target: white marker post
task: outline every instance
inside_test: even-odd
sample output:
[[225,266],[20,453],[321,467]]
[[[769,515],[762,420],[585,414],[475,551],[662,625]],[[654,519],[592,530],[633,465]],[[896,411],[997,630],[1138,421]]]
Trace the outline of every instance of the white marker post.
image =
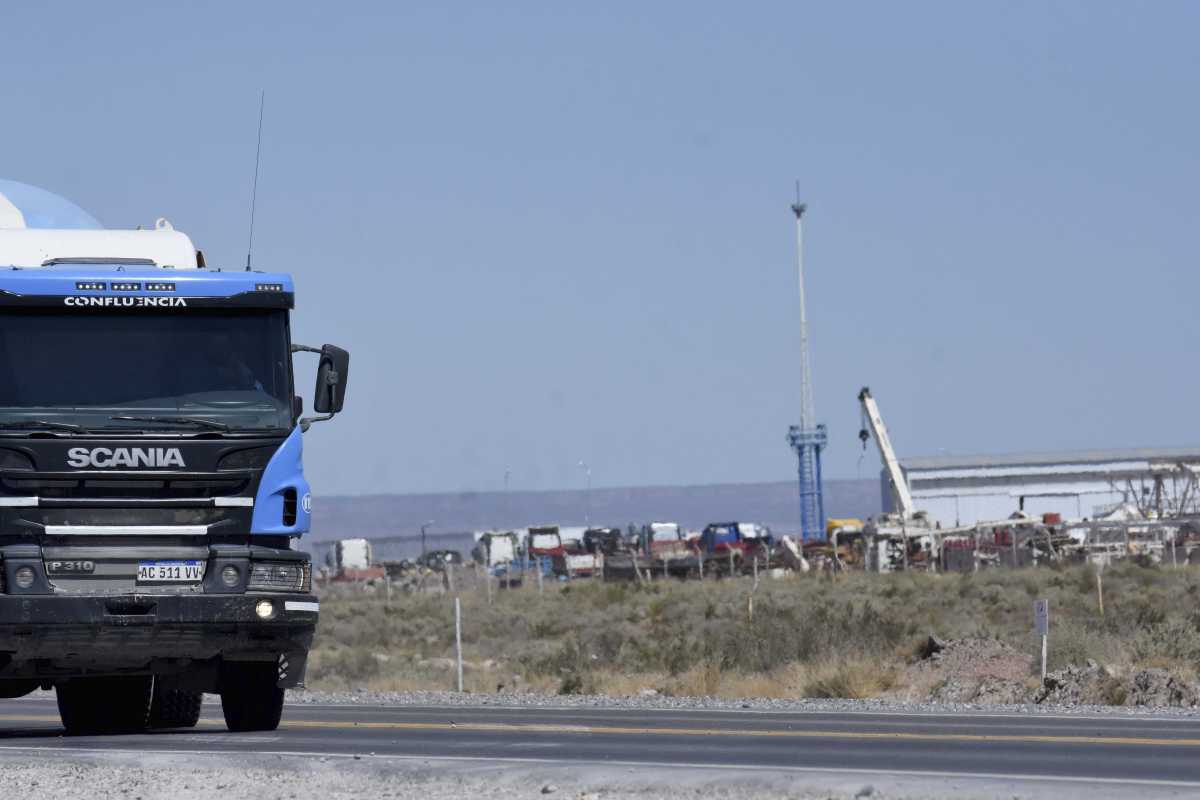
[[1044,685],[1047,672],[1047,655],[1049,620],[1049,605],[1048,600],[1042,599],[1034,602],[1034,611],[1035,631],[1042,636],[1041,649],[1041,677]]
[[455,627],[456,649],[457,671],[457,688],[459,693],[462,693],[464,689],[463,674],[462,642],[461,639],[461,607],[460,598],[455,596]]

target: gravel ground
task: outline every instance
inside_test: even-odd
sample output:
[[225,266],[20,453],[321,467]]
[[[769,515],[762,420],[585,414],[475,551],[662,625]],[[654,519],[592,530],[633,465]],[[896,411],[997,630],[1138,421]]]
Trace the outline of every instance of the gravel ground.
[[1200,716],[1200,708],[1079,705],[1061,705],[904,702],[880,700],[817,699],[795,700],[773,699],[725,699],[709,697],[678,697],[655,695],[628,697],[581,695],[550,695],[527,693],[479,694],[448,692],[379,693],[366,691],[338,692],[294,690],[287,694],[288,703],[311,703],[365,705],[507,706],[541,708],[606,708],[701,710],[741,710],[805,712],[883,712],[946,714],[975,713],[1010,713],[1034,715],[1084,715],[1176,717],[1193,718]]
[[[334,757],[316,759],[264,754],[153,753],[106,750],[56,753],[51,763],[18,753],[0,753],[0,797],[53,797],[57,800],[94,800],[99,797],[126,800],[343,800],[450,800],[460,798],[570,798],[574,800],[660,800],[691,798],[698,800],[744,800],[833,798],[885,800],[904,798],[1054,798],[1058,800],[1118,800],[1128,796],[1129,786],[972,778],[829,773],[814,771],[713,770],[698,768],[672,771],[666,779],[660,769],[581,765],[560,766],[487,764],[417,759]],[[1186,790],[1166,787],[1138,786],[1140,799],[1187,797]]]
[[91,800],[110,797],[131,800],[362,800],[385,797],[400,800],[445,800],[480,797],[571,798],[575,800],[653,800],[683,797],[746,800],[773,798],[887,798],[932,796],[919,789],[901,794],[883,794],[870,784],[848,777],[725,775],[702,770],[666,783],[651,771],[580,768],[528,767],[518,770],[492,765],[468,765],[422,760],[275,757],[272,765],[262,765],[263,757],[116,753],[66,754],[49,763],[0,756],[0,797],[53,797],[57,800]]

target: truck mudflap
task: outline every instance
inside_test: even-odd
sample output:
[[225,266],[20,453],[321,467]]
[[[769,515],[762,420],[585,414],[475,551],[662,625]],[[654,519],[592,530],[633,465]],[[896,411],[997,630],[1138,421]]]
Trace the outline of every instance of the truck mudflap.
[[319,603],[315,596],[256,593],[226,595],[198,594],[140,594],[105,596],[0,596],[0,679],[135,670],[159,671],[164,663],[280,660],[280,686],[286,688],[301,684],[319,613]]

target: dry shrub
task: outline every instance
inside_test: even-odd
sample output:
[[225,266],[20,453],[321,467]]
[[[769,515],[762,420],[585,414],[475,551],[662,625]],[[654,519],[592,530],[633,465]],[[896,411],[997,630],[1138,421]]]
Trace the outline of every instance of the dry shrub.
[[364,683],[380,673],[380,662],[371,651],[365,648],[348,648],[331,651],[316,651],[310,658],[306,678],[309,683],[340,688],[350,688]]
[[760,673],[742,676],[738,675],[728,676],[723,682],[721,696],[733,699],[750,698],[774,698],[779,699],[800,697],[800,693],[797,674],[802,668],[797,664],[771,673]]
[[673,696],[695,696],[714,697],[719,695],[723,684],[725,676],[719,664],[710,662],[694,666],[683,673],[670,678],[664,687],[664,693]]
[[1092,564],[1088,563],[1083,565],[1076,570],[1076,574],[1075,587],[1080,594],[1089,595],[1097,594],[1097,570]]
[[1150,625],[1139,631],[1130,644],[1130,654],[1136,663],[1148,662],[1155,659],[1162,659],[1193,664],[1200,662],[1200,616],[1193,612],[1186,617],[1176,618]]
[[599,689],[599,693],[607,696],[622,697],[636,696],[647,690],[661,692],[669,677],[660,673],[615,673],[606,671],[597,674],[597,682]]
[[836,698],[865,699],[875,697],[895,686],[897,674],[896,666],[876,660],[846,662],[836,661],[821,664],[812,669],[802,691],[803,697],[816,698]]
[[[1109,641],[1087,626],[1067,621],[1057,624],[1052,621],[1048,645],[1048,670],[1052,671],[1061,669],[1069,665],[1081,666],[1092,660],[1102,663],[1110,661],[1113,655]],[[1041,640],[1040,636],[1031,636],[1029,640],[1032,647],[1032,669],[1040,674],[1040,662]]]

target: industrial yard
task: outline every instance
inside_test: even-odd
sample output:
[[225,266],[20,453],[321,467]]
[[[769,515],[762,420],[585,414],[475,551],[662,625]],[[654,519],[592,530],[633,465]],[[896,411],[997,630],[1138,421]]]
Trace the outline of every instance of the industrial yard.
[[[776,533],[767,525],[750,521],[712,522],[697,530],[668,520],[613,526],[547,524],[440,535],[459,547],[429,548],[424,534],[431,523],[422,524],[418,553],[411,558],[377,558],[371,538],[342,539],[324,547],[316,569],[317,582],[409,581],[426,571],[449,573],[469,560],[488,585],[493,580],[507,588],[530,581],[593,579],[646,582],[656,577],[698,579],[721,577],[821,573],[922,571],[976,573],[982,570],[1085,564],[1097,569],[1128,559],[1173,567],[1200,562],[1200,454],[1194,449],[1170,448],[1027,454],[980,458],[947,457],[900,460],[874,397],[865,386],[858,395],[862,413],[861,442],[875,442],[882,467],[879,478],[884,510],[865,519],[820,517],[822,527],[813,530],[809,519],[791,533]],[[400,537],[386,543],[418,545],[418,539]],[[817,482],[814,492],[823,510],[823,485]]]

